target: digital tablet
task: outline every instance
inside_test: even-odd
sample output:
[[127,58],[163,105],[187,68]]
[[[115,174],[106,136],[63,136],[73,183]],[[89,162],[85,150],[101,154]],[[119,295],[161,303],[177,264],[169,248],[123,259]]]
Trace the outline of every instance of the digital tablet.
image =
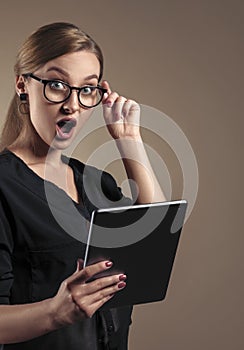
[[108,302],[103,305],[102,309],[160,301],[165,298],[175,258],[185,216],[187,205],[187,200],[181,200],[177,201],[172,201],[115,208],[99,209],[92,213],[84,261],[84,267],[91,264],[104,260],[111,260],[113,264],[112,268],[102,274],[95,276],[97,278],[110,274],[122,273],[127,275],[126,286],[123,290],[117,292]]

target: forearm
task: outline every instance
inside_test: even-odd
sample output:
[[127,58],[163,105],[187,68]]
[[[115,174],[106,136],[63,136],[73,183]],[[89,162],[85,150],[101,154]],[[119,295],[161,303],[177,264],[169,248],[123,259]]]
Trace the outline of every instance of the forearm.
[[4,344],[21,342],[26,341],[31,339],[45,334],[56,329],[56,325],[53,321],[52,312],[51,299],[47,299],[47,300],[31,304],[13,305],[0,305],[0,344]]
[[128,178],[132,180],[136,183],[137,191],[137,204],[166,201],[166,198],[159,184],[152,168],[142,141],[140,137],[135,138],[137,139],[117,139],[116,142],[117,146],[122,158],[123,162]]
[[31,304],[13,305],[0,305],[0,344],[16,343],[26,341],[43,335],[64,326],[73,324],[88,317],[90,318],[94,313],[118,291],[125,287],[125,276],[121,274],[113,274],[91,282],[87,283],[94,275],[109,269],[113,264],[109,261],[102,261],[96,264],[90,265],[83,269],[82,263],[79,259],[77,262],[77,269],[74,273],[61,283],[60,287],[56,295],[52,298]]

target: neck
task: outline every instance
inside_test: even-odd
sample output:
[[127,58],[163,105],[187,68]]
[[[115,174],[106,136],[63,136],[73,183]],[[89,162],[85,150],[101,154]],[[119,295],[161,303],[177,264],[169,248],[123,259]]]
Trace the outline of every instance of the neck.
[[61,163],[61,159],[62,151],[52,148],[44,142],[33,129],[31,133],[28,128],[24,128],[19,136],[12,145],[7,148],[14,153],[24,160],[28,164],[49,164],[54,167],[58,167]]
[[58,167],[60,166],[62,162],[61,157],[62,154],[60,150],[53,149],[48,147],[49,146],[43,147],[38,147],[38,145],[33,146],[31,145],[18,146],[13,145],[9,147],[9,150],[16,154],[18,156],[23,160],[29,165],[41,164],[52,165],[52,167]]

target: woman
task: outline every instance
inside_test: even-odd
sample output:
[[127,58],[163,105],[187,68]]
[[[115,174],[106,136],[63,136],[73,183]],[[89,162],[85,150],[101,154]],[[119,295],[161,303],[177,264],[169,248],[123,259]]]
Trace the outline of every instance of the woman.
[[[123,97],[112,91],[108,82],[102,81],[103,67],[103,58],[100,48],[90,37],[74,25],[67,23],[54,23],[40,28],[29,37],[19,51],[15,67],[16,81],[16,93],[11,103],[1,137],[0,173],[0,343],[7,349],[49,349],[54,346],[58,349],[84,350],[93,349],[127,349],[127,342],[131,313],[131,306],[102,312],[99,308],[122,289],[126,287],[126,276],[122,274],[113,275],[86,283],[92,277],[99,272],[109,269],[113,263],[109,261],[103,261],[82,269],[82,261],[84,250],[84,244],[73,237],[54,218],[51,209],[52,204],[46,197],[46,183],[54,201],[54,205],[68,217],[72,226],[72,215],[64,204],[68,200],[78,211],[83,223],[83,229],[86,233],[86,223],[95,207],[131,203],[129,199],[124,197],[111,176],[107,173],[92,167],[86,167],[86,186],[83,185],[84,164],[74,159],[67,160],[61,153],[71,144],[90,115],[93,108],[102,101],[105,122],[120,152],[128,177],[136,183],[138,188],[136,202],[141,203],[164,200],[164,195],[160,189],[149,163],[141,139],[139,125],[140,110],[137,103]],[[92,201],[87,195],[89,191],[95,194]]]

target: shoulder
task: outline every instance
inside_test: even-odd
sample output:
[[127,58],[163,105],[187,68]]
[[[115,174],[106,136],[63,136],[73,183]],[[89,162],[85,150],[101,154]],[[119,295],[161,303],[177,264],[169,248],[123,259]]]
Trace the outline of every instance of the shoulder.
[[116,183],[116,182],[112,175],[109,173],[103,170],[91,165],[86,164],[78,160],[79,159],[71,158],[69,159],[65,157],[65,161],[69,163],[69,165],[81,175],[84,177],[89,177],[89,179],[94,181],[98,181],[101,183],[105,183],[107,182],[112,184]]
[[4,150],[0,152],[0,164],[8,162],[11,160],[11,155],[12,155],[10,151],[6,150]]
[[14,167],[16,163],[15,161],[15,157],[13,157],[12,153],[7,150],[3,150],[5,151],[0,152],[0,175],[1,177],[6,176],[7,173],[9,175],[13,173],[13,167]]
[[101,203],[96,207],[107,206],[109,205],[105,202],[108,201],[114,205],[116,201],[120,201],[121,206],[121,200],[124,199],[124,203],[122,203],[127,205],[131,203],[129,199],[124,197],[122,193],[121,189],[118,185],[116,180],[111,174],[106,171],[99,169],[94,166],[85,164],[76,159],[72,158],[69,161],[70,166],[74,169],[78,170],[82,185],[84,190],[90,199],[95,203]]
[[5,151],[0,152],[0,187],[1,191],[7,191],[7,189],[11,189],[12,192],[18,188],[15,186],[25,186],[26,184],[31,185],[33,184],[33,180],[29,170],[24,162],[19,158],[15,154],[8,150],[3,150]]

